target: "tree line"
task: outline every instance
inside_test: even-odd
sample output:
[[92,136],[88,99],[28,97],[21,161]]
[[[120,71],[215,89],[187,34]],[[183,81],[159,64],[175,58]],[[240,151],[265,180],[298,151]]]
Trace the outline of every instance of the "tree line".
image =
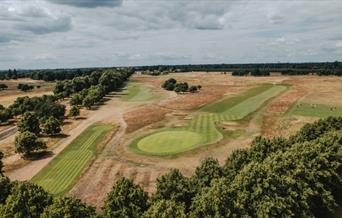
[[280,72],[284,75],[307,75],[313,73],[320,75],[331,75],[342,76],[342,62],[338,61],[333,62],[319,62],[297,63],[262,63],[256,64],[252,63],[248,64],[218,64],[180,65],[166,65],[144,66],[138,66],[134,67],[135,70],[140,71],[145,71],[147,70],[152,71],[156,70],[160,71],[181,72],[197,71],[216,72],[232,72],[238,76],[244,75],[253,74],[257,76],[266,76],[270,74],[270,72]]
[[342,188],[341,168],[342,160],[342,118],[335,118],[331,117],[311,124],[307,124],[297,133],[289,138],[278,137],[271,139],[260,137],[255,138],[249,149],[239,149],[234,151],[221,166],[216,159],[210,157],[202,161],[191,177],[185,177],[178,169],[173,169],[156,180],[156,192],[149,196],[140,186],[125,178],[119,179],[107,195],[101,213],[96,214],[95,209],[72,197],[53,197],[37,185],[26,182],[11,182],[7,177],[1,176],[0,181],[0,213],[7,217],[128,217],[132,218],[185,217],[307,217],[326,217],[327,213],[332,213],[341,200]]
[[110,92],[117,90],[122,87],[127,80],[133,72],[128,70],[104,70],[103,72],[95,71],[88,76],[76,77],[71,80],[57,81],[54,91],[54,94],[60,98],[71,97],[70,104],[75,107],[82,106],[86,107],[89,109],[94,105],[99,103],[103,100],[104,96]]

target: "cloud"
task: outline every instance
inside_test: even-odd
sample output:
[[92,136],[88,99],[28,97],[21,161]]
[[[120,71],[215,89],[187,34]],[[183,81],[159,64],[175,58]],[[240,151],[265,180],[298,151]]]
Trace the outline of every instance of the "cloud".
[[44,19],[37,21],[34,23],[22,23],[17,25],[16,28],[20,29],[21,30],[29,31],[35,34],[46,34],[56,32],[66,32],[70,30],[71,30],[72,25],[71,24],[71,18],[69,17],[59,17],[61,18],[56,18]]
[[25,32],[29,32],[35,35],[47,34],[57,32],[66,32],[72,29],[72,21],[71,17],[57,10],[52,10],[45,7],[41,4],[35,4],[35,2],[30,0],[26,2],[9,1],[5,1],[3,5],[0,5],[0,27],[1,25],[0,33],[1,37],[0,42],[5,43],[15,41],[30,40],[31,35]]
[[119,6],[121,5],[123,0],[46,0],[48,1],[57,4],[69,5],[70,6],[87,8],[106,7],[114,7]]

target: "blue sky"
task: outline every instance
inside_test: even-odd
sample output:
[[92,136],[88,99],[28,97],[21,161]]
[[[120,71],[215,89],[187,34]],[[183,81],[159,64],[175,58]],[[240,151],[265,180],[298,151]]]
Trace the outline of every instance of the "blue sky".
[[139,65],[209,63],[238,63],[327,61],[342,60],[342,0],[336,0],[222,0],[0,0],[0,69],[17,68],[48,68]]

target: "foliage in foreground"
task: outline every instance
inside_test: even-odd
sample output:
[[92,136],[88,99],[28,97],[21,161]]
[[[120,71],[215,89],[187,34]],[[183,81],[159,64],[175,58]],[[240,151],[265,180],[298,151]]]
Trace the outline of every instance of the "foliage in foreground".
[[[242,149],[234,151],[227,159],[224,165],[220,166],[217,160],[210,158],[205,159],[190,178],[184,177],[179,170],[174,169],[157,179],[157,189],[150,199],[140,186],[136,185],[130,180],[123,178],[118,181],[106,198],[101,216],[106,217],[225,217],[318,217],[333,212],[337,205],[341,203],[342,189],[341,167],[342,161],[342,118],[328,118],[305,126],[295,135],[288,139],[280,138],[266,139],[258,136],[252,143],[250,149]],[[62,214],[66,217],[94,217],[94,210],[76,199],[63,198],[54,200],[40,187],[27,183],[12,183],[3,176],[0,180],[0,189],[5,191],[0,194],[0,213],[8,217],[38,217],[42,214],[46,217],[61,217],[56,214]]]

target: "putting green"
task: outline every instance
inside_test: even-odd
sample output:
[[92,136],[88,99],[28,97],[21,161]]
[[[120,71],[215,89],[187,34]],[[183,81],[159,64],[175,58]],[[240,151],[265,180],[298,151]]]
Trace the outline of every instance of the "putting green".
[[163,155],[183,152],[189,150],[194,146],[202,141],[201,135],[195,132],[187,131],[182,131],[179,130],[175,131],[166,131],[153,134],[146,137],[141,140],[137,143],[137,147],[142,151],[147,152],[151,154],[156,154]]

